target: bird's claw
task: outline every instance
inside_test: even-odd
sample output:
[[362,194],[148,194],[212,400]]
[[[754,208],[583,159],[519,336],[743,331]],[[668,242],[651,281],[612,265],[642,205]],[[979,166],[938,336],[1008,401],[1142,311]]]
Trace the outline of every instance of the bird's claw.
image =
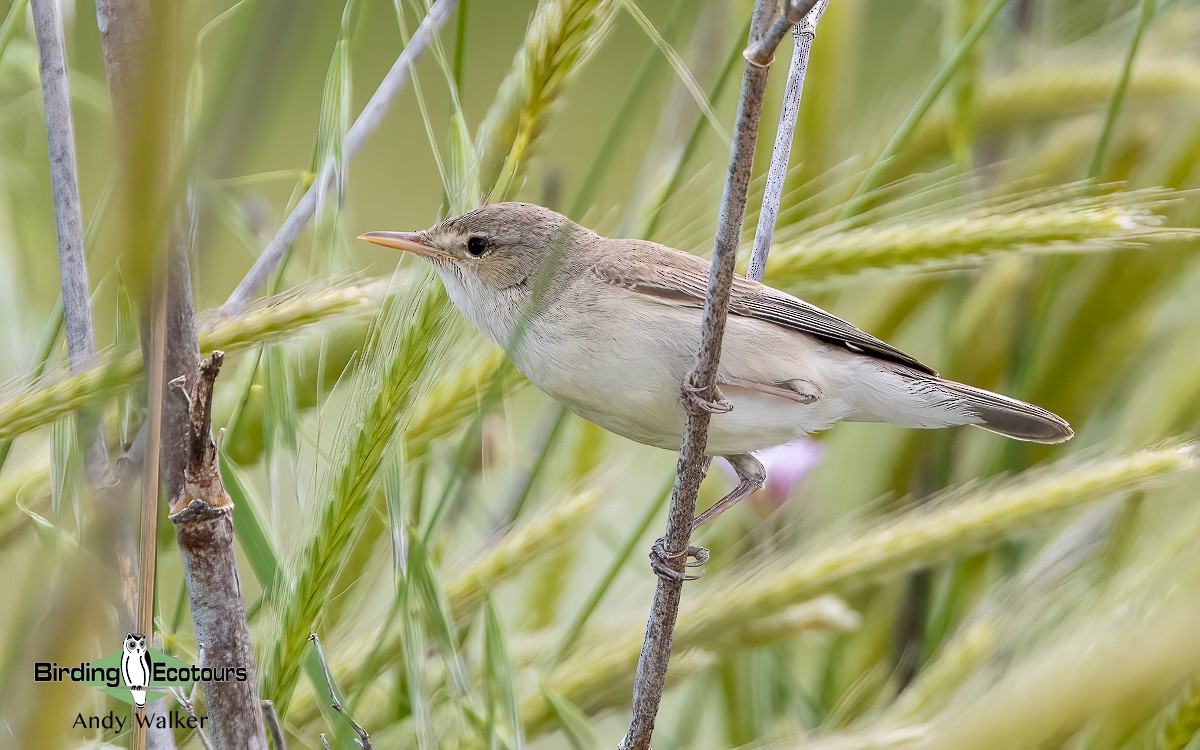
[[[690,377],[683,382],[681,389],[680,401],[685,409],[695,414],[703,412],[710,414],[719,413],[727,413],[733,410],[733,405],[728,401],[715,383],[710,386],[696,386]],[[707,397],[710,392],[714,396],[711,398]]]
[[683,552],[671,553],[666,550],[665,538],[660,537],[653,545],[650,554],[651,567],[658,576],[667,580],[678,581],[687,581],[699,579],[701,575],[689,575],[676,570],[668,565],[668,561],[684,557],[684,567],[698,567],[707,563],[710,557],[709,550],[703,547],[691,545]]

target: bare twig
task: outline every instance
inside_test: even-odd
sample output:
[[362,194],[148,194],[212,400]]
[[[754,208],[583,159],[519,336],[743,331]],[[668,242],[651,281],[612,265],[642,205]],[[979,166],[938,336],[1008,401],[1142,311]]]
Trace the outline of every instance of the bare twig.
[[[632,713],[629,730],[621,744],[622,750],[648,750],[661,699],[670,657],[671,643],[682,591],[683,576],[698,491],[709,462],[705,453],[710,413],[702,409],[688,409],[671,500],[665,543],[665,563],[679,575],[676,579],[660,575],[635,678]],[[703,317],[701,344],[696,367],[689,375],[684,387],[706,399],[717,400],[715,379],[729,304],[729,294],[734,272],[735,258],[745,211],[753,157],[769,69],[747,56],[717,231]],[[776,0],[756,0],[750,34],[750,49],[755,49],[766,34],[776,10]]]
[[774,62],[775,52],[788,30],[800,24],[818,3],[825,4],[822,0],[783,0],[783,14],[775,19],[764,35],[749,44],[743,55],[746,60],[757,67],[767,68]]
[[787,175],[788,162],[809,60],[818,22],[828,5],[828,0],[819,0],[794,28],[794,48],[787,81],[787,86],[765,186],[762,207],[759,216],[753,251],[747,274],[752,279],[762,282]]
[[273,701],[269,700],[263,700],[261,705],[265,721],[270,734],[274,750],[287,750],[287,745],[280,724],[279,716]]
[[[149,750],[175,750],[174,734],[169,725],[165,698],[160,698],[148,703],[146,709],[146,722],[142,730],[145,734],[145,747]],[[205,744],[206,750],[211,750],[206,741]],[[134,738],[138,737],[139,732],[135,731]],[[202,741],[206,739],[201,732]],[[134,721],[135,726],[140,722]]]
[[[430,45],[437,31],[454,9],[458,0],[437,0],[346,135],[344,150],[347,159],[353,156],[379,125],[395,97],[407,83],[411,68]],[[316,213],[319,194],[330,186],[334,178],[334,164],[330,161],[324,164],[317,179],[300,200],[244,278],[222,307],[221,312],[227,315],[236,314],[246,307],[274,269],[283,258],[288,248]]]
[[328,666],[320,641],[316,633],[312,633],[309,638],[314,644],[320,665],[323,671],[331,702],[331,707],[345,717],[358,737],[359,742],[363,750],[371,750],[371,745],[368,733],[345,710],[337,697],[333,678]]
[[[61,20],[55,0],[34,0],[32,7],[38,45],[55,219],[57,231],[64,320],[71,370],[76,373],[93,366],[96,350],[84,246],[84,234],[78,184],[74,137]],[[85,451],[85,465],[92,484],[100,484],[107,470],[108,458],[101,422],[93,418],[80,419],[81,438],[91,432],[90,439],[80,439]]]

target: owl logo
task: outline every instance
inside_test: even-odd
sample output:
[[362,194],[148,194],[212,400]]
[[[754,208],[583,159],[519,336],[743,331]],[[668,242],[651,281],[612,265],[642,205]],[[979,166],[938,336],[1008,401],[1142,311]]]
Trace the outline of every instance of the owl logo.
[[145,709],[145,699],[152,672],[152,662],[148,651],[147,640],[144,634],[126,634],[122,646],[121,673],[124,683],[131,693],[135,704],[138,709]]

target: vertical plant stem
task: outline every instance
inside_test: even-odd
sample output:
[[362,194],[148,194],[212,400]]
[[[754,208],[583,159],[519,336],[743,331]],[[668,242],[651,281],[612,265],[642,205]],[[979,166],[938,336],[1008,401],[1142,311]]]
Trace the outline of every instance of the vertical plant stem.
[[456,91],[463,91],[466,32],[466,25],[468,5],[468,0],[459,0],[459,11],[456,19],[455,46],[453,61],[452,75]]
[[772,158],[765,185],[762,207],[759,215],[752,256],[749,265],[747,277],[762,282],[787,175],[788,162],[809,60],[818,22],[828,5],[828,0],[819,0],[794,28],[794,48],[787,81],[787,86],[773,149]]
[[[709,400],[716,397],[715,378],[729,304],[729,295],[744,215],[758,130],[769,68],[754,63],[747,57],[719,218],[703,316],[701,342],[696,368],[689,374],[687,386]],[[684,581],[660,576],[637,668],[630,725],[621,746],[622,750],[648,750],[661,699],[670,657],[671,644]],[[668,564],[681,575],[684,569],[699,487],[709,462],[705,454],[710,414],[702,409],[688,409],[669,510],[665,546]],[[756,0],[748,51],[762,40],[772,22],[776,7],[774,0]]]
[[[432,43],[435,34],[457,5],[458,0],[437,0],[347,133],[344,145],[346,160],[355,154],[381,123],[392,102],[409,80],[412,67]],[[221,309],[224,315],[235,315],[246,307],[314,215],[317,208],[319,194],[331,184],[334,176],[333,162],[326,162],[317,178],[286,219],[281,227]]]
[[[94,364],[96,349],[85,254],[82,215],[78,184],[74,137],[61,18],[55,0],[34,0],[32,7],[38,45],[51,178],[58,245],[64,319],[71,372],[86,370]],[[80,443],[85,452],[85,464],[90,481],[98,485],[107,470],[108,458],[101,421],[84,415],[79,421]]]
[[556,438],[567,421],[569,412],[565,407],[555,404],[547,416],[535,442],[534,458],[530,466],[518,475],[508,502],[505,504],[506,510],[502,525],[507,525],[515,522],[522,512],[534,485],[546,464],[556,442]]
[[[147,448],[142,462],[138,591],[135,624],[136,631],[153,640],[153,617],[156,583],[158,506],[160,481],[160,455],[162,431],[162,402],[164,362],[164,345],[166,318],[165,300],[156,297],[153,302],[150,342],[146,428],[147,432]],[[147,727],[134,721],[132,749],[141,750],[147,747]]]
[[847,219],[860,213],[866,208],[870,193],[878,187],[884,178],[890,160],[894,158],[906,144],[961,65],[968,59],[970,52],[1005,6],[1009,0],[991,0],[946,60],[922,93],[902,123],[866,174],[842,210],[839,219]]
[[[168,194],[163,204],[148,206],[171,220],[165,238],[158,237],[154,220],[146,223],[138,240],[152,248],[166,243],[158,273],[151,276],[149,300],[161,300],[160,321],[143,340],[145,362],[156,369],[151,381],[176,385],[176,392],[148,395],[161,409],[161,449],[147,452],[146,461],[161,463],[158,471],[170,496],[194,630],[204,666],[217,672],[243,670],[245,679],[211,680],[203,683],[214,748],[268,748],[258,692],[258,680],[245,612],[233,534],[232,504],[222,482],[211,434],[211,405],[214,382],[223,359],[218,351],[207,362],[200,362],[191,286],[189,251],[191,236],[185,210],[173,208],[175,197]],[[136,154],[149,168],[146,173],[171,184],[163,137],[133,142],[139,115],[148,114],[140,103],[170,99],[160,88],[165,82],[142,72],[164,64],[169,43],[170,21],[155,25],[146,4],[135,0],[103,0],[96,5],[108,77],[128,190],[140,190],[162,202],[155,184],[139,184],[134,178]],[[154,532],[157,508],[143,508],[144,548],[141,611],[146,618],[153,614]],[[157,506],[157,482],[146,491],[146,504]],[[160,129],[167,132],[173,125],[167,121]]]
[[1134,34],[1126,53],[1118,81],[1108,105],[1104,125],[1088,171],[1088,177],[1094,180],[1100,178],[1104,168],[1108,151],[1124,101],[1142,37],[1156,11],[1156,0],[1143,0]]

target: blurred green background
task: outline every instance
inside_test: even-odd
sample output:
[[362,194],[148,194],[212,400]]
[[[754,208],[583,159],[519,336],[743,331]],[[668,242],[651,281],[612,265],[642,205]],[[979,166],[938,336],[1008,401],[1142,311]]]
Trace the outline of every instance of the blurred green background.
[[[1176,0],[1009,0],[958,66],[928,113],[912,109],[988,4],[978,0],[831,0],[814,45],[767,282],[812,301],[935,366],[944,376],[1034,402],[1068,418],[1078,437],[1063,446],[1028,446],[977,430],[909,431],[887,425],[847,424],[770,454],[771,486],[699,535],[714,557],[701,581],[688,584],[655,748],[1200,748],[1199,480],[1192,464],[1200,402],[1200,267],[1196,262],[1200,175],[1200,5]],[[276,702],[290,748],[354,747],[345,719],[330,711],[308,633],[319,632],[344,704],[380,747],[614,747],[624,731],[636,658],[655,582],[644,557],[662,525],[675,454],[631,444],[560,410],[459,319],[419,263],[352,239],[364,230],[413,230],[501,196],[547,204],[610,236],[641,236],[704,255],[712,248],[750,2],[462,0],[378,130],[346,165],[346,195],[330,195],[258,305],[232,319],[201,315],[201,349],[230,351],[216,397],[223,472],[235,505],[246,597],[264,696]],[[34,658],[76,663],[110,652],[120,633],[107,540],[88,537],[96,514],[81,472],[72,409],[101,406],[113,455],[134,438],[145,415],[136,293],[148,270],[128,249],[139,222],[112,206],[115,135],[93,5],[62,2],[100,365],[92,376],[70,376],[53,314],[59,281],[36,43],[23,3],[0,3],[0,242],[0,441],[12,440],[0,470],[0,746],[128,746],[129,736],[71,728],[75,712],[126,708],[87,687],[52,690],[29,681]],[[427,10],[420,1],[197,0],[153,7],[168,23],[170,88],[157,115],[174,139],[166,156],[194,198],[193,285],[198,313],[226,300],[325,158],[339,159],[346,130]],[[160,518],[157,645],[191,662],[197,658],[170,521]],[[748,255],[793,46],[781,45],[765,104],[743,246]],[[897,131],[901,139],[854,211],[852,197]],[[731,486],[716,466],[700,494],[706,506]],[[176,732],[179,747],[201,747],[194,732]]]

